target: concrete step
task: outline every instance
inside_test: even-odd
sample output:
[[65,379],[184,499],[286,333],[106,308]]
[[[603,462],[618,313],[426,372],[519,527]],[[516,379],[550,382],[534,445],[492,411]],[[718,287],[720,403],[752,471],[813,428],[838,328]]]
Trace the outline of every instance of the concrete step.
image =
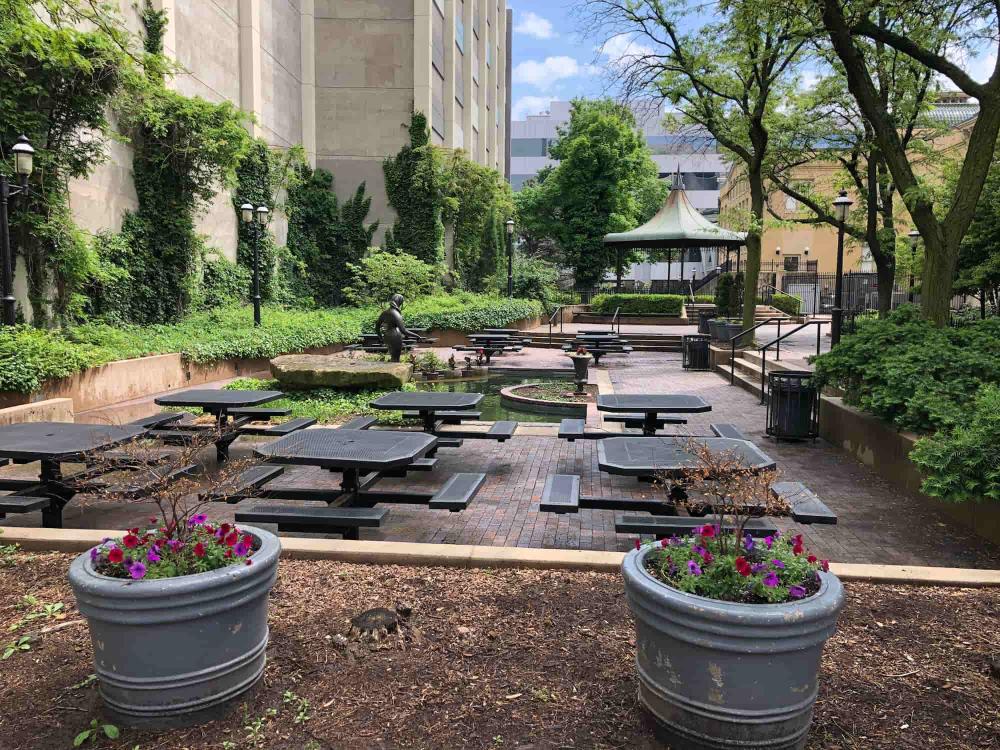
[[[759,369],[756,378],[740,369],[738,365],[734,374],[733,385],[740,387],[749,392],[759,399],[761,394],[759,375]],[[719,364],[715,366],[715,371],[727,381],[725,382],[730,382],[731,374],[730,369],[728,365]]]

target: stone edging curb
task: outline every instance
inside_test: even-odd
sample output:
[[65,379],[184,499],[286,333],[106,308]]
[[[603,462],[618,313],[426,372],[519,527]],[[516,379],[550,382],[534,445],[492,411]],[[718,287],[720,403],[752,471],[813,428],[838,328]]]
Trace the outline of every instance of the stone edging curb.
[[[282,537],[282,556],[291,559],[324,559],[355,563],[478,568],[520,568],[582,570],[618,572],[625,554],[618,552],[546,549],[394,542]],[[831,563],[831,570],[845,581],[864,581],[918,585],[977,587],[1000,586],[1000,570],[838,563]],[[83,552],[109,536],[121,536],[123,531],[107,530],[3,527],[0,542],[6,544],[17,543],[26,551]]]

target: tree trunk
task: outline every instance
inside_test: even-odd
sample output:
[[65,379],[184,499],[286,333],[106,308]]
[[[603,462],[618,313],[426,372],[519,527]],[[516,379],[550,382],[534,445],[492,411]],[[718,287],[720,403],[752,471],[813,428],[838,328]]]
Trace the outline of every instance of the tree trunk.
[[892,308],[892,298],[895,280],[895,268],[893,263],[889,262],[884,262],[880,263],[876,260],[876,267],[878,287],[878,311],[880,319],[886,317]]
[[921,307],[924,317],[940,327],[947,325],[950,318],[950,301],[953,295],[953,285],[957,264],[957,247],[953,249],[945,247],[943,240],[933,236],[929,237],[924,235],[925,244],[924,265],[921,277]]
[[761,228],[764,222],[765,194],[761,170],[749,170],[748,174],[751,196],[751,210],[754,226],[747,234],[746,242],[747,254],[744,277],[742,322],[744,331],[753,326],[756,312],[756,296],[759,278],[762,253]]

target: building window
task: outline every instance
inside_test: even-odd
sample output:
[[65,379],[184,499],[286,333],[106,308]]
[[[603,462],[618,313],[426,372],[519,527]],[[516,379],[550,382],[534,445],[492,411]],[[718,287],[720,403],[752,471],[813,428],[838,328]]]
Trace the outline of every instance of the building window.
[[443,77],[445,68],[444,59],[445,55],[444,38],[444,18],[441,13],[435,12],[432,17],[432,63],[439,74]]
[[455,39],[458,49],[464,53],[465,43],[464,8],[464,2],[460,0],[456,5],[455,16],[455,22],[456,26],[455,33]]
[[814,260],[806,261],[806,271],[814,273],[818,272],[818,261]]
[[799,269],[799,261],[800,259],[798,255],[784,255],[784,271],[789,272],[797,272]]
[[[465,88],[464,69],[463,61],[464,57],[460,50],[456,49],[455,72],[455,84],[456,88],[455,95],[456,100],[460,105],[464,105],[464,92]],[[456,43],[456,48],[459,46]]]
[[543,157],[547,155],[548,150],[549,139],[543,138],[511,138],[511,156],[526,157]]

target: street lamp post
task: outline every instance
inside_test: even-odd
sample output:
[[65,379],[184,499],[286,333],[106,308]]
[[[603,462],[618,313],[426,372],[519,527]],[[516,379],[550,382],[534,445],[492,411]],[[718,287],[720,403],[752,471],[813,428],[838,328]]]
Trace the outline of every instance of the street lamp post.
[[835,215],[838,221],[838,237],[834,302],[832,317],[831,348],[840,342],[842,329],[843,315],[842,303],[843,283],[843,266],[844,236],[845,226],[849,210],[853,202],[847,195],[846,190],[841,189],[833,204]]
[[916,249],[919,241],[920,235],[918,231],[914,227],[908,234],[909,243],[911,252],[910,255],[910,260],[908,298],[908,302],[912,303],[914,300],[914,294],[915,278],[914,274]]
[[261,205],[255,208],[251,203],[245,203],[240,206],[242,220],[253,233],[252,286],[252,297],[254,316],[254,326],[261,326],[260,265],[260,238],[269,219],[269,210],[266,206]]
[[505,224],[506,228],[507,246],[507,297],[513,298],[513,270],[512,266],[513,258],[513,242],[514,222],[512,219],[508,219]]
[[14,155],[15,169],[19,182],[17,186],[11,187],[6,175],[0,174],[0,257],[0,302],[2,325],[14,326],[16,317],[16,303],[13,292],[14,260],[10,240],[8,210],[10,199],[29,192],[28,179],[33,169],[34,150],[26,137],[22,135],[11,149]]

